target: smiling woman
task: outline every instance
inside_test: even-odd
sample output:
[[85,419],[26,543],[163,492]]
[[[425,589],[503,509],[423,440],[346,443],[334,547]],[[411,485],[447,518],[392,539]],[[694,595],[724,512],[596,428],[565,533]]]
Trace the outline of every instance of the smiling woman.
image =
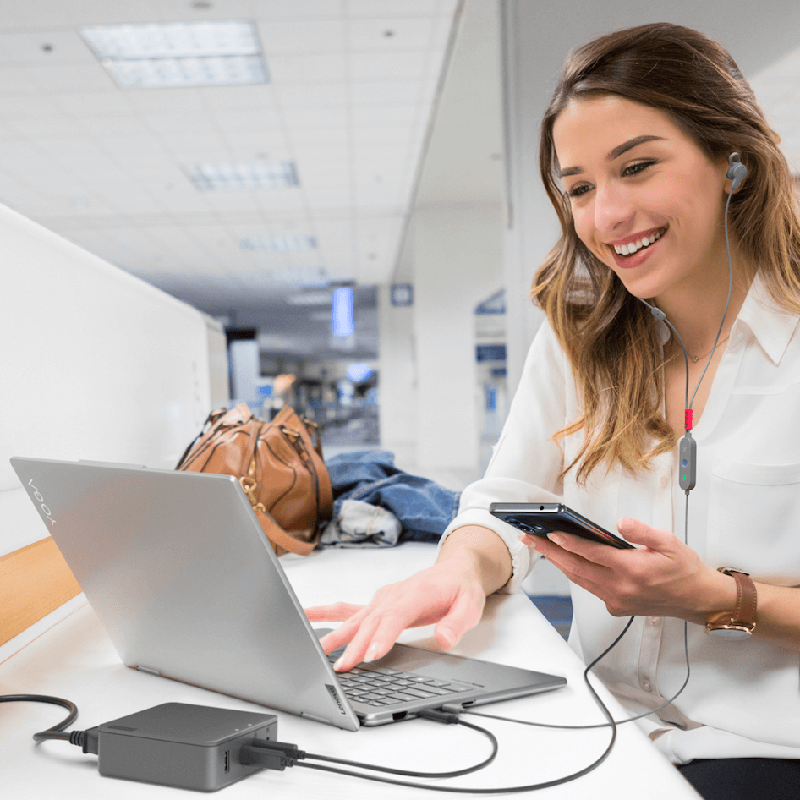
[[[701,34],[677,25],[653,24],[617,32],[592,41],[569,55],[542,126],[540,169],[563,233],[534,278],[532,296],[547,316],[530,349],[509,415],[484,477],[463,491],[458,515],[444,533],[436,566],[380,590],[366,607],[340,605],[307,611],[314,621],[337,620],[345,624],[323,641],[327,650],[348,645],[337,665],[344,670],[384,654],[403,628],[435,622],[439,642],[449,648],[479,620],[486,593],[516,591],[540,554],[570,579],[574,614],[569,642],[674,764],[693,763],[685,773],[706,798],[795,797],[800,776],[800,698],[797,691],[800,614],[800,416],[785,412],[800,405],[800,222],[790,170],[748,86],[727,51]],[[523,536],[491,514],[492,504],[561,502],[636,546],[621,550],[559,531],[546,538]],[[676,435],[693,426],[698,457],[694,466]]]
[[[658,329],[647,309],[636,298],[653,300],[680,329],[690,353],[709,352],[722,310],[718,277],[727,275],[724,222],[727,159],[732,151],[745,152],[749,176],[728,209],[734,252],[735,284],[730,326],[755,273],[759,272],[776,303],[788,311],[800,311],[800,243],[791,173],[778,145],[779,137],[770,128],[731,56],[720,45],[689,29],[663,24],[617,32],[581,47],[568,57],[541,129],[540,168],[543,181],[562,225],[562,236],[536,275],[531,295],[551,319],[556,334],[574,366],[585,403],[581,416],[559,432],[562,437],[585,430],[584,444],[573,463],[583,481],[600,465],[618,462],[630,470],[675,447],[676,427],[668,423],[660,406],[664,392]],[[686,317],[710,320],[706,329],[694,329]]]

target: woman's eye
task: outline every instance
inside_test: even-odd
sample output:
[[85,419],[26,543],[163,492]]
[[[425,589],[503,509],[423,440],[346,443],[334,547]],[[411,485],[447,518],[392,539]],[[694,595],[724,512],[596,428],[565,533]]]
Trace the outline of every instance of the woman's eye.
[[622,172],[623,177],[634,176],[640,174],[655,163],[655,161],[644,161],[631,164],[625,167]]
[[572,187],[568,190],[568,194],[571,198],[575,198],[579,197],[583,195],[590,190],[591,186],[588,184],[582,183],[584,184],[578,184]]

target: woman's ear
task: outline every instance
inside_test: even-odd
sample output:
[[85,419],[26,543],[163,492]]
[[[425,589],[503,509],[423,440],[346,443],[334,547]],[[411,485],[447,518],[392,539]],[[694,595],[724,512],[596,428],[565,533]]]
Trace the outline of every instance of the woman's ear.
[[738,153],[734,151],[728,158],[728,166],[725,177],[731,181],[730,188],[727,190],[732,194],[736,192],[742,182],[746,177],[748,173],[748,169],[742,162]]

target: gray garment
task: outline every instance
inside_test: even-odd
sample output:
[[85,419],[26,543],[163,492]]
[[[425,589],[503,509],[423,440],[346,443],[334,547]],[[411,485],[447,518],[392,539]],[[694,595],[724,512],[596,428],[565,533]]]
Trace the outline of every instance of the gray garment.
[[320,544],[324,546],[347,547],[388,547],[397,545],[403,526],[395,515],[383,507],[357,500],[342,500],[334,519],[323,528]]

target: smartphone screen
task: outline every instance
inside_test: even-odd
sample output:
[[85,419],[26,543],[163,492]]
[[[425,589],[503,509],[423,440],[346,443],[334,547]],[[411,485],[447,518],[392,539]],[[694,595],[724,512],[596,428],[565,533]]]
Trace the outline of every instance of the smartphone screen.
[[598,542],[622,549],[634,549],[632,545],[620,537],[609,532],[561,503],[506,503],[499,502],[490,504],[490,513],[526,533],[545,538],[549,533],[559,531],[580,536],[589,540]]

